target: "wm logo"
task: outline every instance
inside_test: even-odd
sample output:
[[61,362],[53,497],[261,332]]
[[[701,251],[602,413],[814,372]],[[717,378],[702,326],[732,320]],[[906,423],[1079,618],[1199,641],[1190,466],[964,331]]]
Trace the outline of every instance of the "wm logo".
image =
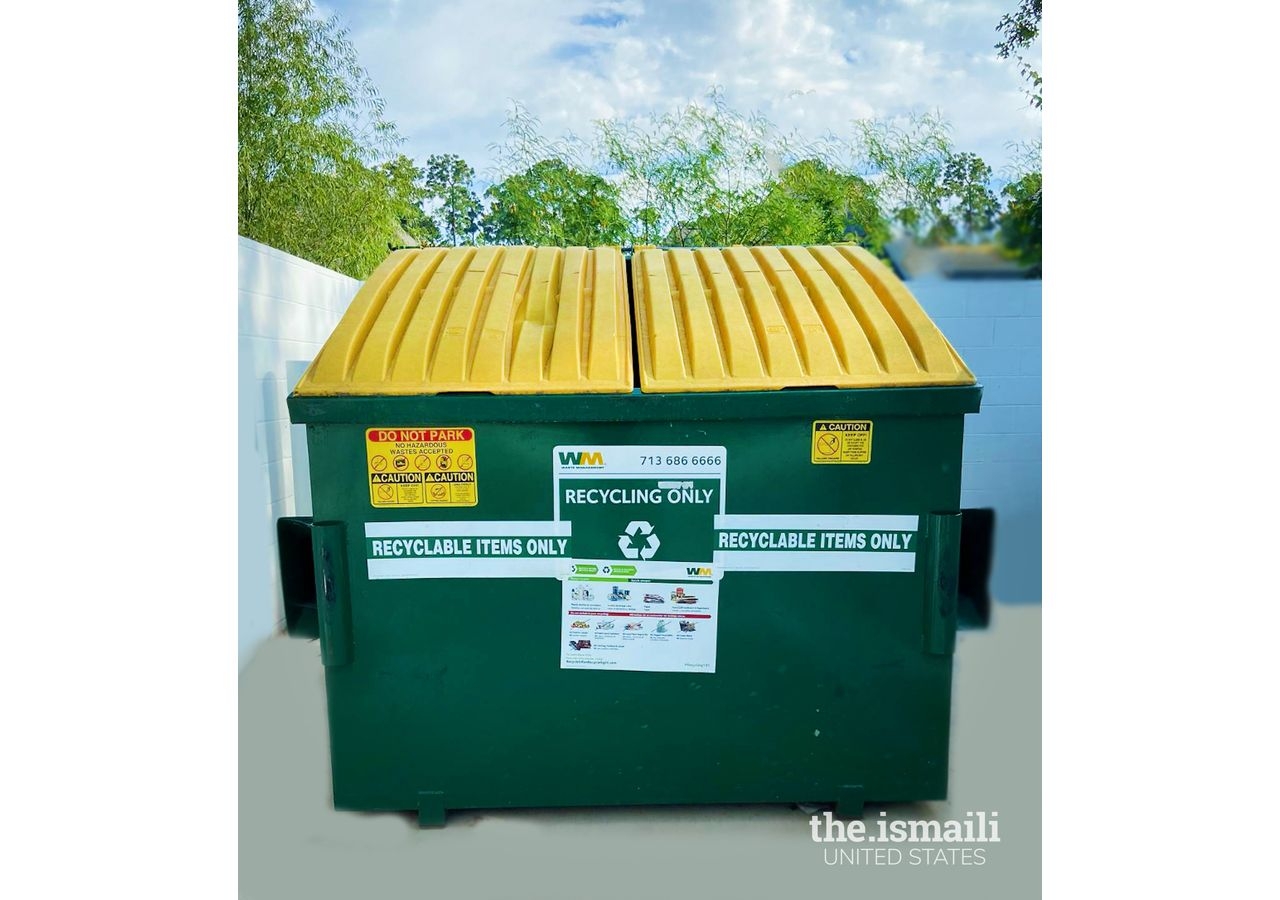
[[708,567],[687,567],[687,575],[692,576],[712,576],[712,570]]
[[559,461],[562,466],[604,466],[603,454],[598,451],[593,452],[573,451],[559,451]]

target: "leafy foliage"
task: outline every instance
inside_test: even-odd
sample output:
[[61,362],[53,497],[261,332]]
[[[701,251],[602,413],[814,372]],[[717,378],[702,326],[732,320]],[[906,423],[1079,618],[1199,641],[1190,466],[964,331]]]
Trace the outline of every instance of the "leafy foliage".
[[537,162],[525,171],[511,176],[487,189],[485,195],[491,204],[484,220],[484,236],[494,243],[569,246],[588,246],[621,243],[627,232],[627,224],[618,201],[618,190],[598,175],[579,171],[560,159],[545,159]]
[[776,185],[771,187],[767,202],[782,198],[798,207],[794,215],[773,215],[766,240],[773,243],[824,243],[853,240],[880,254],[889,236],[889,226],[879,207],[875,188],[860,176],[840,171],[820,159],[805,159],[788,166],[779,175]]
[[519,103],[512,104],[504,124],[505,140],[490,147],[495,156],[494,183],[484,193],[489,206],[482,223],[485,239],[499,243],[540,243],[563,246],[623,243],[629,231],[617,186],[598,174],[587,145],[571,133],[557,139],[545,138],[539,120]]
[[954,150],[948,125],[938,114],[915,114],[903,120],[861,120],[855,124],[862,167],[873,179],[892,219],[908,234],[925,243],[936,244],[961,239],[976,240],[991,232],[1000,206],[990,186],[993,171],[978,155]]
[[424,182],[426,199],[437,203],[441,236],[444,242],[456,245],[474,240],[479,229],[482,210],[481,204],[472,187],[475,177],[475,170],[458,156],[451,154],[439,154],[428,157],[425,171]]
[[430,195],[425,182],[425,170],[415,165],[412,159],[400,154],[394,160],[381,166],[380,170],[390,183],[390,190],[396,206],[395,212],[403,241],[421,246],[430,246],[441,242],[440,229],[435,220],[424,211],[424,204]]
[[961,235],[976,236],[987,234],[993,229],[999,209],[999,202],[989,186],[993,174],[990,166],[974,153],[953,153],[947,158],[942,177],[942,192],[954,202],[938,223],[945,230],[934,237],[935,241],[942,239],[953,240]]
[[585,142],[570,132],[558,138],[549,138],[544,135],[540,120],[518,101],[512,101],[502,128],[506,136],[502,142],[489,145],[495,159],[493,181],[528,170],[541,161],[552,159],[563,161],[568,167],[582,171],[594,168],[590,150]]
[[995,46],[1001,59],[1007,59],[1012,56],[1017,60],[1021,75],[1031,83],[1028,93],[1032,107],[1042,109],[1042,76],[1026,60],[1021,52],[1029,47],[1039,37],[1042,5],[1041,0],[1022,0],[1014,13],[1003,15],[996,27],[1003,37]]
[[[858,176],[841,172],[821,160],[809,158],[793,163],[761,185],[763,197],[742,207],[737,216],[739,242],[746,244],[811,244],[850,241],[860,243],[879,254],[889,234],[888,224],[879,211],[872,186]],[[688,244],[697,245],[731,243],[704,239],[715,227],[715,221],[695,220],[682,234]]]
[[[999,218],[999,235],[1007,253],[1014,258],[1038,269],[1042,259],[1042,192],[1041,147],[1038,142],[1014,146],[1016,178],[1001,191],[1007,203]],[[1032,106],[1042,110],[1042,77],[1026,60],[1022,54],[1040,35],[1042,0],[1021,0],[1016,12],[1002,17],[996,28],[1003,37],[996,45],[1000,58],[1007,59],[1012,56],[1018,61],[1021,75],[1031,83],[1028,92]]]
[[[457,154],[432,154],[423,164],[395,151],[401,139],[385,116],[381,99],[336,19],[320,19],[310,0],[239,0],[239,233],[361,278],[368,274],[391,246],[487,242],[553,245],[646,244],[721,246],[736,244],[808,244],[855,241],[881,255],[893,229],[929,243],[980,239],[996,232],[1020,260],[1039,263],[1041,184],[1038,158],[1023,166],[998,198],[991,188],[992,170],[979,156],[954,149],[948,124],[937,114],[856,122],[853,146],[830,137],[810,144],[781,132],[764,116],[732,109],[720,89],[669,113],[599,121],[591,144],[571,135],[546,139],[537,119],[517,103],[507,117],[505,142],[493,148],[497,166],[481,198],[474,169]],[[1001,56],[1018,55],[1039,36],[1040,0],[1023,0],[1017,12],[1001,19]],[[1040,106],[1038,73],[1032,72],[1036,106]]]
[[719,90],[708,93],[706,104],[694,103],[666,115],[598,123],[599,136],[609,168],[619,175],[625,204],[632,224],[631,239],[638,243],[725,245],[752,242],[759,233],[759,206],[768,193],[768,184],[786,152],[786,144],[768,120],[757,114],[744,114],[730,108]]
[[385,118],[382,101],[336,19],[320,20],[309,0],[238,0],[238,233],[357,277],[364,277],[385,255],[388,245],[397,239],[399,220],[412,197],[397,195],[402,182],[378,170],[400,140],[393,124]]
[[832,164],[823,145],[802,143],[793,135],[782,135],[763,115],[732,110],[719,90],[712,90],[704,103],[694,103],[666,115],[599,122],[597,127],[607,169],[618,176],[632,240],[638,243],[715,246],[769,243],[817,243],[852,239],[882,253],[889,226],[881,213],[875,188],[863,179]]
[[930,232],[942,215],[942,177],[951,148],[948,125],[936,114],[911,117],[906,123],[889,120],[861,120],[855,123],[863,167],[876,177],[877,187],[892,219],[909,233],[921,237]]
[[1008,198],[1007,206],[1000,218],[999,226],[1001,241],[1008,253],[1022,263],[1039,267],[1042,260],[1042,173],[1037,171],[1029,173],[1005,187],[1002,193]]

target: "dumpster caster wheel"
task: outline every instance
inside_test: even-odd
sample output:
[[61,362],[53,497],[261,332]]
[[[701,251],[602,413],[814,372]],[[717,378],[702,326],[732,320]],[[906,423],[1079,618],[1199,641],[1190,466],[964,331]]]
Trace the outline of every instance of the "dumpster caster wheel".
[[863,816],[864,809],[865,793],[862,785],[845,785],[840,787],[836,801],[834,814],[836,818],[843,820],[860,820]]
[[419,793],[418,818],[420,828],[439,828],[445,826],[446,812],[443,792],[436,792],[424,791]]

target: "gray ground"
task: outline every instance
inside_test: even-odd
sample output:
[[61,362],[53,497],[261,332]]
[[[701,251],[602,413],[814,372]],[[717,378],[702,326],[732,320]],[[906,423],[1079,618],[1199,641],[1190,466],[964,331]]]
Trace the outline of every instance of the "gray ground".
[[[335,812],[330,805],[322,672],[317,643],[276,637],[261,647],[240,677],[240,895],[251,898],[496,897],[793,897],[814,889],[828,896],[1028,899],[1040,895],[1040,606],[998,606],[989,632],[961,632],[956,657],[951,793],[950,802],[888,808],[891,818],[961,818],[970,810],[999,811],[1001,843],[984,845],[985,865],[911,865],[906,844],[899,865],[825,864],[823,848],[855,846],[813,843],[806,813],[784,806],[537,810],[453,813],[443,830],[420,830],[410,816]],[[870,806],[865,817],[870,825],[883,807]]]

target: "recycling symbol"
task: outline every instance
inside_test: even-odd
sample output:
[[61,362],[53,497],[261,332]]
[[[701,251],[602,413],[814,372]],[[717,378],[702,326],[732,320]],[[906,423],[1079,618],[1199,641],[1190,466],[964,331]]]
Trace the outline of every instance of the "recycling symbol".
[[[654,532],[652,525],[646,521],[632,521],[619,537],[618,546],[624,557],[630,559],[641,558],[647,560],[652,558],[656,553],[661,545],[659,538]],[[643,548],[635,548],[633,539],[644,535],[647,539]]]

